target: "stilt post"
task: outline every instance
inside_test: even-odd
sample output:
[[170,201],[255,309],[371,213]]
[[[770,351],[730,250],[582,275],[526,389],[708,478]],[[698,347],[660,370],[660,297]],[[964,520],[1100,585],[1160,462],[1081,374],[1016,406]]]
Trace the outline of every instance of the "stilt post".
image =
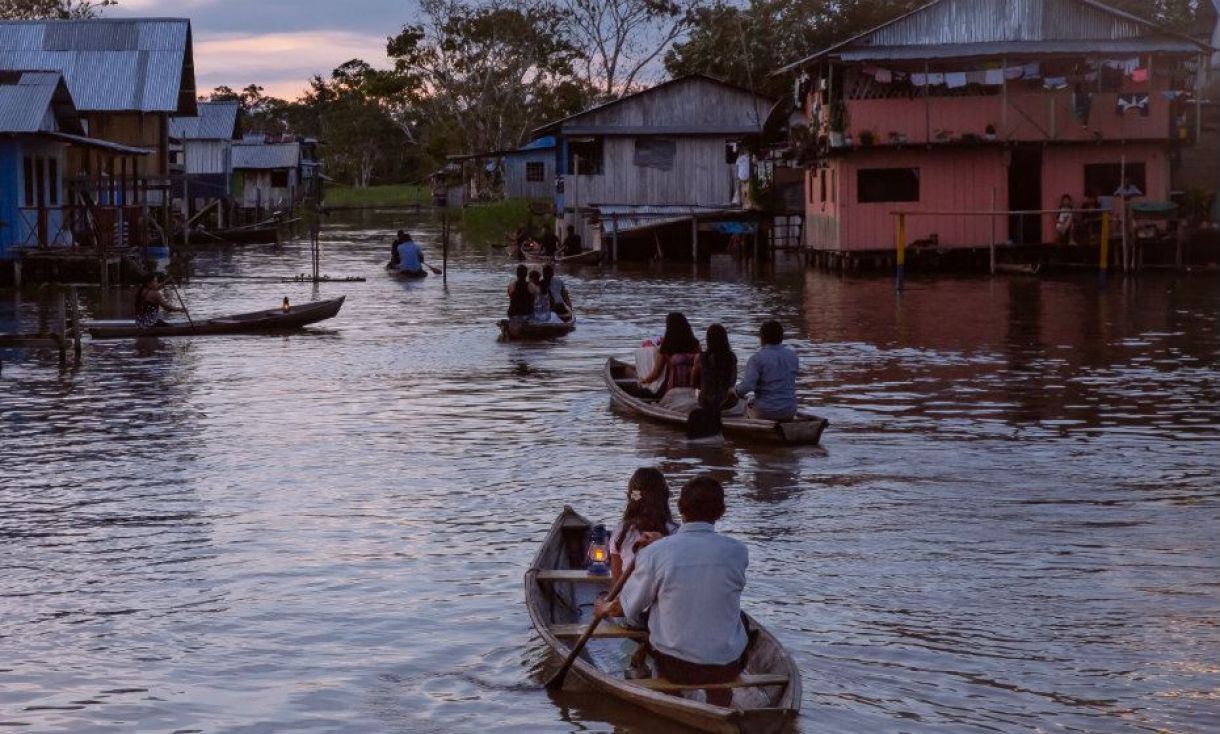
[[905,232],[906,226],[905,213],[899,213],[897,220],[896,247],[896,288],[898,292],[902,292],[904,288],[905,252]]

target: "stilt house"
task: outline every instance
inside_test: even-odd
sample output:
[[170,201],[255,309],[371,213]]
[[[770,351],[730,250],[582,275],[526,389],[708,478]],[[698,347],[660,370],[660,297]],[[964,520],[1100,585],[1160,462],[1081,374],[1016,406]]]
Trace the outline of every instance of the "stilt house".
[[[169,119],[171,115],[195,115],[195,87],[190,22],[185,19],[88,19],[88,20],[0,21],[0,70],[52,70],[62,76],[82,123],[82,130],[95,143],[70,146],[61,169],[63,198],[68,218],[74,222],[71,238],[76,244],[90,244],[102,249],[142,244],[153,230],[162,228],[169,212]],[[150,210],[157,211],[163,225],[151,228],[147,219]],[[58,242],[59,235],[47,235]]]
[[687,258],[696,255],[701,240],[706,249],[751,226],[748,221],[756,218],[743,206],[738,169],[738,146],[742,140],[760,135],[774,101],[707,76],[691,74],[543,126],[535,134],[555,136],[556,187],[555,208],[563,226],[574,226],[587,247],[599,245],[612,256],[643,257],[658,255]]
[[1192,134],[1180,124],[1195,92],[1204,85],[1210,46],[1092,0],[936,0],[913,12],[785,67],[794,79],[794,93],[809,125],[798,142],[808,163],[806,185],[806,245],[829,253],[893,250],[896,232],[894,211],[907,211],[905,243],[935,243],[939,248],[988,246],[989,242],[1044,243],[1055,241],[1053,215],[967,216],[967,212],[1054,210],[1066,194],[1078,205],[1090,194],[1105,203],[1121,189],[1146,201],[1165,201],[1170,195],[1171,159]]
[[198,102],[198,115],[172,118],[170,125],[170,138],[179,153],[183,177],[175,182],[174,198],[182,203],[182,213],[187,220],[201,209],[215,202],[223,202],[216,208],[222,217],[217,226],[224,226],[224,203],[231,198],[232,184],[232,148],[234,140],[240,139],[240,104],[236,101]]

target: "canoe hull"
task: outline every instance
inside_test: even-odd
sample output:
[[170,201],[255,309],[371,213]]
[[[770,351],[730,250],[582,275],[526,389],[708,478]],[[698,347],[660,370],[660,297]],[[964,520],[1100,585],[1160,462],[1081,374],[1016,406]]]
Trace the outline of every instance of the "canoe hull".
[[[571,671],[592,688],[648,710],[657,715],[703,731],[730,734],[769,734],[783,730],[799,710],[801,694],[799,671],[795,663],[772,634],[750,617],[750,627],[759,631],[746,668],[748,674],[781,674],[787,678],[787,684],[748,690],[747,698],[763,702],[762,707],[724,708],[647,689],[600,669],[587,652],[574,661]],[[538,581],[540,571],[579,568],[584,556],[586,534],[592,524],[569,507],[565,508],[553,524],[525,577],[525,599],[534,626],[547,645],[562,659],[570,650],[569,644],[552,633],[551,624],[568,624],[575,621],[572,601],[586,601],[575,596],[580,585]]]
[[215,335],[274,332],[295,329],[334,317],[343,305],[345,297],[334,299],[290,307],[287,312],[281,308],[217,318],[196,320],[192,323],[177,322],[168,326],[145,328],[132,325],[89,326],[89,332],[94,339]]
[[[796,420],[780,422],[739,417],[722,416],[723,433],[739,438],[746,438],[795,445],[817,445],[823,432],[829,424],[827,420],[802,410]],[[685,427],[687,423],[687,416],[678,412],[667,410],[630,392],[626,384],[636,382],[637,377],[634,366],[620,360],[609,358],[604,369],[604,379],[614,404],[633,413],[655,421]]]
[[574,317],[570,321],[561,323],[545,322],[521,321],[509,319],[501,319],[498,323],[502,340],[542,340],[560,337],[572,332],[576,327],[576,321]]
[[598,264],[602,258],[602,253],[597,250],[584,251],[580,253],[571,255],[562,255],[555,257],[549,257],[534,253],[527,250],[524,254],[524,258],[526,262],[579,265],[583,264],[588,265]]

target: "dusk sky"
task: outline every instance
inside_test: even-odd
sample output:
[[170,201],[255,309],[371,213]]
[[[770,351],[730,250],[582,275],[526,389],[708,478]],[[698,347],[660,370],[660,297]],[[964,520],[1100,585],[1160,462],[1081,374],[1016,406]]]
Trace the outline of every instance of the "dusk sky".
[[335,2],[316,0],[121,0],[118,6],[106,9],[106,16],[188,17],[192,22],[197,87],[202,94],[221,84],[239,88],[253,82],[264,86],[267,94],[292,99],[300,94],[312,73],[326,73],[343,62],[356,56],[376,65],[387,64],[384,52],[386,38],[417,16],[416,5],[410,0],[351,0]]

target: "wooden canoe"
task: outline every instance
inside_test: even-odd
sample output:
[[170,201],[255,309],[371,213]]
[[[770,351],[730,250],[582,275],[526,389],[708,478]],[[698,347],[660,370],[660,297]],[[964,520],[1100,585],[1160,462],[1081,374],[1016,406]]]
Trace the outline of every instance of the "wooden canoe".
[[287,310],[276,308],[263,311],[206,319],[197,319],[192,322],[177,321],[165,326],[144,328],[135,325],[130,321],[94,322],[87,327],[93,339],[107,339],[137,337],[159,337],[273,332],[293,329],[334,317],[344,303],[345,297],[334,299],[292,306]]
[[[830,421],[802,410],[795,419],[788,421],[775,421],[754,419],[743,416],[722,415],[723,432],[738,438],[750,438],[796,445],[816,445]],[[614,404],[632,412],[657,421],[686,426],[688,418],[685,414],[663,408],[655,400],[645,397],[639,386],[635,366],[610,357],[604,367],[604,379]]]
[[501,340],[541,340],[555,338],[568,334],[576,328],[576,320],[574,316],[566,322],[543,322],[530,320],[510,319],[502,319],[497,322],[501,333]]
[[[735,683],[724,686],[733,688],[733,708],[720,707],[703,702],[699,687],[677,685],[661,679],[626,680],[622,675],[626,656],[622,651],[622,638],[641,638],[645,633],[603,621],[581,655],[575,661],[570,671],[598,691],[643,708],[659,716],[705,731],[729,734],[769,734],[783,730],[800,708],[801,690],[799,670],[789,654],[769,631],[747,615],[751,630],[758,630],[744,673]],[[525,601],[535,629],[557,656],[564,658],[592,618],[592,605],[597,593],[606,590],[612,584],[608,577],[589,577],[584,570],[590,522],[566,505],[551,527],[525,576]]]
[[418,271],[405,271],[397,269],[397,267],[387,266],[387,272],[393,277],[400,280],[415,280],[427,277],[429,273],[425,268]]

